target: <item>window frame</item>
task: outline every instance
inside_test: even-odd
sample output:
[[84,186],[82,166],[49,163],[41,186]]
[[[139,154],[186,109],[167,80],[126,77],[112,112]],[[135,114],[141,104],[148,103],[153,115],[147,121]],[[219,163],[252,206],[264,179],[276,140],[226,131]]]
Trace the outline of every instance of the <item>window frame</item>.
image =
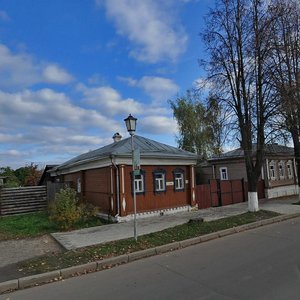
[[[163,169],[157,169],[153,171],[153,187],[154,193],[161,193],[166,192],[166,171]],[[162,188],[161,186],[158,190],[156,183],[158,179],[161,184],[162,182]],[[161,178],[159,177],[162,176]]]
[[[140,174],[135,176],[133,171],[131,171],[131,189],[132,195],[134,190],[135,184],[137,180],[142,182],[143,189],[141,190],[135,190],[135,194],[137,195],[141,194],[145,194],[146,188],[145,182],[146,172],[144,170],[140,170]],[[137,176],[141,176],[141,179],[136,179],[135,177]]]
[[271,180],[276,180],[276,165],[274,161],[272,160],[269,164],[269,176]]
[[293,166],[291,160],[288,160],[286,165],[287,167],[287,177],[290,179],[294,178],[293,177]]
[[283,162],[282,160],[278,162],[278,175],[280,180],[285,179],[285,167],[284,160]]
[[[173,171],[173,177],[174,191],[178,192],[179,191],[184,191],[185,189],[185,171],[183,169],[178,168],[174,170]],[[177,180],[176,179],[176,175],[179,174],[182,176],[182,187],[177,187],[176,184]]]
[[[228,171],[227,167],[220,167],[219,172],[220,170],[220,180],[222,181],[229,180],[228,177]],[[227,178],[223,178],[223,169],[225,171],[226,177]]]

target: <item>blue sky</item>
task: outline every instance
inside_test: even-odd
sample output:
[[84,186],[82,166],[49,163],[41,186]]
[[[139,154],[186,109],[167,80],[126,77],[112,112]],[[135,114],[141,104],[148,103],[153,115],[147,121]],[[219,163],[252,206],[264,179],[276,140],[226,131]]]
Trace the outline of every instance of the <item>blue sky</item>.
[[14,168],[33,162],[41,165],[45,164],[60,163],[74,156],[90,150],[98,148],[112,142],[111,138],[115,132],[120,132],[124,138],[128,136],[123,119],[130,113],[138,118],[137,134],[176,146],[176,137],[177,129],[168,100],[182,94],[204,75],[197,62],[204,54],[203,48],[199,34],[203,27],[203,17],[215,2],[211,0],[64,0],[2,0],[0,7],[0,166],[10,166]]

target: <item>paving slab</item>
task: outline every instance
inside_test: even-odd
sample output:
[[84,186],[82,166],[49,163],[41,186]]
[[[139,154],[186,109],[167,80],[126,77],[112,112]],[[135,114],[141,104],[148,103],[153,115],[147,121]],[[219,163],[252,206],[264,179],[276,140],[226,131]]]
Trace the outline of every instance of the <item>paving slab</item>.
[[[155,232],[186,223],[193,218],[202,218],[206,221],[211,221],[244,213],[248,211],[248,203],[246,202],[220,207],[215,207],[196,211],[184,212],[178,212],[171,215],[166,215],[137,219],[137,231],[138,235],[143,235]],[[133,232],[134,224],[132,220],[127,222],[95,227],[61,233],[53,233],[52,235],[65,249],[70,250],[123,239],[133,237]],[[281,200],[272,200],[262,201],[258,204],[261,209],[277,212],[283,214],[289,214],[300,213],[300,205],[291,204],[297,201],[295,197],[292,197]]]

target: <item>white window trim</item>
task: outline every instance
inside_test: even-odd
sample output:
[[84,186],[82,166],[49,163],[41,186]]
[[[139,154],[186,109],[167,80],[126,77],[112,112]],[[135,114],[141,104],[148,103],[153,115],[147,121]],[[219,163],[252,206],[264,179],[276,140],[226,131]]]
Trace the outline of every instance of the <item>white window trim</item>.
[[[278,175],[280,180],[286,179],[285,178],[285,166],[284,161],[280,160],[282,161],[279,161],[278,166]],[[281,173],[280,171],[282,171],[282,175]]]
[[[220,180],[228,180],[228,174],[227,167],[220,167]],[[225,177],[222,176],[225,174]],[[222,172],[225,171],[224,173]]]
[[[175,190],[183,190],[184,188],[184,174],[180,172],[176,172],[175,174],[174,172],[174,181],[175,181],[174,183],[175,187],[174,185]],[[180,175],[180,177],[177,177],[175,176]]]
[[[142,174],[138,175],[134,175],[134,182],[135,192],[138,193],[143,193],[144,191],[144,175]],[[136,176],[141,176],[141,178],[136,178]]]
[[288,160],[287,165],[287,177],[290,179],[294,178],[293,177],[293,168],[292,161],[290,160]]
[[[276,165],[274,161],[272,160],[269,165],[269,171],[270,179],[272,180],[276,180]],[[272,170],[271,168],[272,166]]]
[[[161,192],[166,190],[166,184],[165,177],[165,173],[161,172],[162,173],[159,172],[155,173],[155,191],[157,192]],[[160,176],[162,177],[159,177]]]

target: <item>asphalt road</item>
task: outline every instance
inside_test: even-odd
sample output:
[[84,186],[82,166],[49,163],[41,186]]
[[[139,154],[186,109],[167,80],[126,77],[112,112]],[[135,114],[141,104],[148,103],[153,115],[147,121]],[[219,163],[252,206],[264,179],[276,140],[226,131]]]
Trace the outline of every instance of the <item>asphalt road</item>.
[[134,262],[104,271],[70,279],[64,281],[23,290],[0,296],[0,299],[21,300],[41,299],[45,300],[62,299],[191,299],[300,299],[300,218],[299,218],[237,234],[169,253]]

